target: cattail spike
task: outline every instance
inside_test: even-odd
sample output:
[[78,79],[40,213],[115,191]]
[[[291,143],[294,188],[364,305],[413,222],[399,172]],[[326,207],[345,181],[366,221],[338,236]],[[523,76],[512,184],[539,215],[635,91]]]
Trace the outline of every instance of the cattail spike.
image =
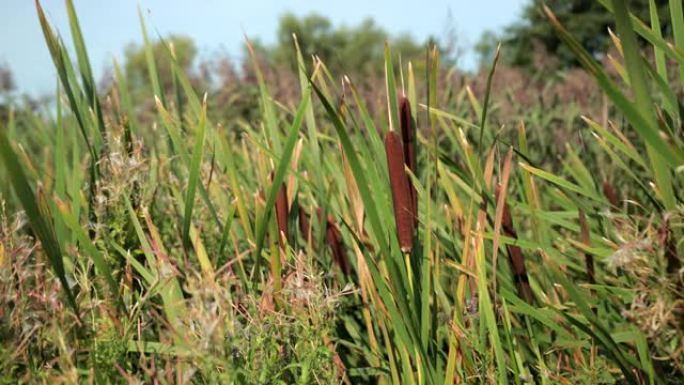
[[664,248],[665,253],[664,253],[666,261],[666,271],[670,274],[677,274],[681,268],[681,262],[677,253],[676,241],[672,236],[672,232],[670,228],[668,219],[666,217],[663,221],[659,230],[659,235],[662,247]]
[[350,263],[342,237],[342,235],[332,216],[329,216],[327,221],[326,234],[327,241],[332,252],[333,260],[340,268],[345,275],[345,276],[349,276],[351,269]]
[[[286,186],[284,182],[280,187],[276,199],[275,206],[276,216],[278,228],[278,239],[281,247],[284,247],[285,240],[287,239],[288,230],[288,220],[289,212],[287,195]],[[274,175],[272,171],[270,175],[271,180],[273,180]]]
[[609,202],[614,208],[618,208],[619,206],[619,200],[617,194],[608,180],[604,180],[603,183],[603,192],[605,196]]
[[300,231],[302,235],[307,242],[311,241],[311,232],[310,220],[309,216],[303,208],[300,205],[298,215]]
[[394,210],[397,234],[402,252],[410,252],[413,246],[413,235],[414,219],[412,213],[412,204],[408,180],[406,172],[401,139],[397,133],[393,131],[388,131],[385,137],[385,146]]
[[[351,266],[343,240],[342,235],[332,216],[328,215],[327,221],[325,222],[326,240],[332,252],[333,261],[347,277],[351,272]],[[300,231],[307,242],[311,242],[312,237],[311,228],[310,217],[300,205],[298,214]],[[322,224],[323,213],[321,208],[317,208],[316,212],[319,223]]]

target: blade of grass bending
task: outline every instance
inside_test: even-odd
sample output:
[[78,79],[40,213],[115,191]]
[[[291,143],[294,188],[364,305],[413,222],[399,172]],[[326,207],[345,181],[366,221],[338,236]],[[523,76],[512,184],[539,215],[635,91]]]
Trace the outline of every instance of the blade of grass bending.
[[[649,13],[650,17],[651,29],[653,33],[658,39],[663,39],[662,34],[661,25],[658,13],[658,8],[654,0],[649,0]],[[657,71],[665,80],[668,77],[665,59],[665,54],[662,48],[655,45],[653,45],[654,54]]]
[[[309,135],[309,142],[313,159],[319,160],[320,158],[319,154],[320,150],[318,142],[318,138],[316,128],[316,124],[313,107],[312,103],[309,100],[306,112],[305,120]],[[295,47],[296,55],[298,66],[298,74],[301,92],[305,93],[308,86],[308,81],[306,73],[306,68],[298,42],[295,34],[293,34],[293,40]],[[309,99],[311,98],[311,94],[309,92]]]
[[385,64],[385,81],[387,96],[389,123],[389,130],[398,130],[399,123],[399,119],[396,84],[396,79],[389,44],[385,42],[384,54]]
[[114,250],[120,254],[122,258],[129,262],[133,268],[144,280],[150,287],[155,284],[156,276],[142,265],[137,259],[132,257],[130,252],[125,250],[119,245],[111,239],[108,240],[110,245]]
[[160,269],[159,262],[150,243],[127,196],[123,195],[124,201],[130,219],[149,267],[149,271],[160,285],[159,292],[162,299],[164,312],[168,321],[175,331],[174,336],[174,341],[179,345],[185,345],[185,340],[182,335],[183,317],[185,313],[185,306],[182,291],[178,280],[174,277],[165,277],[158,274],[166,269]]
[[662,209],[662,203],[655,198],[652,190],[641,180],[644,179],[636,175],[632,167],[626,164],[622,159],[606,142],[604,138],[595,133],[593,133],[598,143],[606,152],[616,165],[622,169],[628,176],[634,180],[641,189],[652,204],[659,209]]
[[[650,91],[646,80],[646,76],[637,41],[624,0],[612,0],[615,13],[617,31],[620,36],[623,47],[625,63],[633,92],[637,110],[650,126],[655,128],[655,135],[659,132]],[[676,204],[671,178],[670,171],[660,153],[650,145],[647,145],[647,152],[649,156],[657,188],[666,209],[671,210]],[[681,0],[674,2],[679,4],[678,8],[681,15]],[[684,77],[684,65],[681,69]],[[684,33],[684,27],[680,33]],[[673,19],[673,26],[676,26]]]
[[69,78],[73,77],[73,72],[69,58],[65,56],[66,52],[49,24],[39,1],[36,0],[36,7],[44,37],[59,77],[72,110],[75,116],[87,147],[94,161],[98,160],[98,155],[91,143],[86,120],[87,114],[82,111],[81,95],[72,88],[72,83]]
[[636,148],[629,143],[625,143],[603,126],[587,117],[582,116],[582,120],[585,122],[603,138],[607,142],[613,145],[618,150],[634,161],[640,166],[647,170],[648,167],[647,163],[639,153]]
[[486,88],[486,92],[485,92],[480,125],[480,129],[478,145],[478,154],[481,154],[484,147],[483,140],[484,133],[488,109],[491,90],[492,81],[500,55],[500,51],[501,45],[499,44],[496,49],[496,50],[492,65],[488,74]]
[[[63,115],[60,85],[58,80],[57,87],[55,104],[56,110],[56,131],[54,148],[55,188],[55,193],[59,199],[66,199],[67,183],[67,178],[66,174],[68,170],[66,155],[65,131]],[[56,224],[55,223],[57,238],[61,240],[70,239],[71,237],[63,223]]]
[[[49,24],[39,1],[36,0],[35,4],[41,26],[46,43],[61,82],[70,104],[71,109],[75,116],[84,140],[91,157],[89,164],[89,180],[88,199],[89,207],[93,207],[96,193],[95,191],[99,174],[99,169],[97,165],[99,158],[99,147],[104,143],[102,132],[98,129],[93,131],[94,140],[91,141],[89,126],[97,124],[92,121],[92,116],[87,110],[87,104],[75,76],[71,61],[64,45],[54,32]],[[89,220],[95,221],[94,214],[94,210],[88,212]]]
[[278,126],[273,101],[269,92],[262,72],[258,62],[258,59],[250,40],[245,37],[245,42],[249,55],[252,60],[253,66],[257,80],[263,113],[266,132],[276,151],[280,150],[282,145],[280,141],[280,135],[278,135]]
[[61,249],[57,239],[48,219],[43,216],[38,206],[38,202],[14,151],[8,139],[4,128],[0,126],[0,158],[2,158],[9,177],[9,181],[14,189],[16,195],[20,201],[29,221],[31,228],[41,243],[44,251],[56,276],[57,276],[66,295],[68,304],[72,307],[76,315],[80,320],[79,310],[73,293],[67,281]]
[[149,74],[154,94],[160,99],[162,104],[165,108],[167,107],[166,98],[160,84],[161,82],[153,52],[141,8],[138,5],[138,12],[145,50],[145,55]]
[[684,162],[684,155],[681,150],[675,149],[666,143],[660,135],[657,125],[643,116],[640,110],[634,106],[620,90],[603,69],[580,44],[560,23],[549,9],[545,7],[546,14],[560,37],[576,55],[578,60],[586,70],[590,72],[595,78],[604,91],[614,103],[623,113],[632,126],[646,142],[652,146],[656,151],[662,155],[669,165],[675,167]]
[[389,256],[389,245],[385,240],[387,239],[377,212],[375,203],[369,190],[367,181],[365,175],[362,170],[360,162],[350,139],[345,130],[344,126],[335,110],[330,104],[319,88],[313,82],[309,81],[311,86],[319,98],[332,122],[335,129],[342,143],[342,145],[357,183],[372,229],[379,244],[382,253]]
[[563,316],[588,335],[590,335],[605,347],[607,351],[611,354],[629,382],[636,384],[637,382],[632,373],[630,367],[639,368],[639,364],[635,361],[633,357],[625,354],[616,342],[611,337],[606,326],[600,322],[589,305],[585,302],[584,298],[590,298],[590,296],[585,294],[581,294],[573,284],[560,272],[556,266],[552,266],[550,271],[553,276],[564,288],[583,316],[593,327],[592,329],[572,316],[566,311],[556,310]]
[[183,229],[182,237],[185,245],[189,247],[189,235],[197,185],[200,181],[201,164],[203,156],[204,141],[206,129],[206,95],[205,97],[202,112],[196,131],[195,144],[191,161],[189,167],[189,177],[187,191],[185,198],[185,203]]
[[[186,247],[192,246],[203,274],[207,282],[213,282],[215,275],[214,267],[207,253],[206,249],[198,231],[192,223],[192,215],[190,215],[189,220],[188,235],[188,243]],[[153,237],[158,233],[147,211],[143,210],[143,216],[153,240],[158,243],[162,243],[160,237]],[[183,209],[184,203],[187,211],[188,202],[183,200],[180,192],[176,189],[172,189],[172,194],[177,199],[179,210]],[[164,250],[161,251],[166,254]]]
[[[633,25],[634,31],[651,44],[662,50],[666,55],[668,57],[680,63],[684,63],[684,51],[676,47],[666,40],[654,33],[646,24],[633,14],[630,14],[630,18]],[[614,9],[611,3],[611,0],[596,0],[610,12],[614,12]]]
[[490,297],[488,288],[486,272],[486,265],[484,253],[484,245],[480,234],[479,246],[476,251],[477,257],[479,261],[477,265],[478,273],[478,281],[477,279],[479,298],[479,308],[483,315],[485,327],[489,332],[489,338],[490,342],[494,348],[497,370],[498,384],[507,384],[508,380],[506,362],[501,340],[499,334],[497,320],[493,308],[493,304]]
[[71,33],[75,49],[78,62],[78,67],[82,78],[85,96],[88,98],[89,104],[95,114],[97,127],[103,138],[105,137],[105,126],[100,102],[97,93],[96,84],[92,72],[91,67],[82,33],[76,12],[73,4],[73,0],[66,0],[66,5]]
[[[190,106],[198,121],[204,119],[205,125],[205,130],[209,130],[207,140],[212,138],[211,134],[216,132],[211,130],[212,126],[210,121],[206,115],[205,108],[206,101],[200,100],[191,85],[187,77],[178,64],[174,56],[166,43],[160,38],[165,48],[172,66],[173,74],[174,78],[179,82],[185,92],[185,95]],[[158,109],[163,112],[164,123],[169,132],[174,149],[179,152],[187,167],[190,167],[190,158],[181,139],[181,131],[172,124],[172,119],[169,112],[161,101],[157,105]],[[222,228],[223,226],[218,214],[216,207],[209,197],[208,192],[203,184],[199,184],[198,187],[201,198],[207,206],[212,217],[218,228]]]
[[136,131],[137,126],[137,117],[134,111],[133,106],[130,95],[127,81],[122,71],[118,62],[113,58],[113,63],[115,79],[118,86],[117,88],[121,99],[121,103],[125,111],[127,121],[129,125],[129,130]]
[[492,250],[492,282],[494,297],[496,300],[497,274],[497,260],[499,245],[499,239],[504,213],[507,209],[506,204],[508,185],[511,169],[513,152],[513,148],[510,147],[505,158],[501,175],[501,180],[500,184],[496,189],[495,199],[496,199],[495,209],[494,236]]
[[593,330],[588,326],[573,316],[564,311],[556,309],[559,314],[561,315],[573,325],[583,332],[597,341],[605,348],[607,355],[615,361],[619,367],[628,382],[628,383],[636,385],[641,383],[636,378],[630,369],[628,364],[624,360],[623,352],[620,349],[610,336],[605,336]]
[[298,137],[300,127],[301,127],[309,100],[310,88],[307,88],[301,100],[289,132],[274,175],[272,184],[268,191],[267,198],[262,217],[256,222],[255,237],[256,246],[255,249],[255,280],[258,276],[262,249],[269,219],[279,190],[287,173]]
[[562,178],[548,172],[531,166],[521,162],[518,164],[525,170],[536,176],[546,180],[558,186],[563,188],[577,193],[591,199],[602,202],[604,199],[598,195],[595,191],[587,190]]
[[[681,0],[670,0],[669,2],[670,14],[673,34],[676,48],[682,52],[684,49],[684,10]],[[679,62],[680,78],[680,82],[684,83],[684,62]]]

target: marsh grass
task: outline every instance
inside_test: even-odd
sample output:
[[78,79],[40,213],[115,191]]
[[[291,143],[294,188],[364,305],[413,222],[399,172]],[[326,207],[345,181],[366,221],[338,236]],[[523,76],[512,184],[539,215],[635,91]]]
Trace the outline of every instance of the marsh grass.
[[[110,91],[96,89],[74,6],[66,0],[75,58],[37,4],[39,20],[60,81],[54,113],[12,112],[0,125],[2,215],[0,221],[0,383],[378,383],[383,384],[530,383],[676,383],[684,374],[682,272],[682,126],[676,94],[684,79],[663,69],[672,64],[684,69],[684,18],[678,0],[671,0],[673,39],[659,35],[660,20],[636,21],[621,0],[598,0],[616,14],[614,73],[592,58],[547,8],[546,15],[612,106],[604,119],[568,115],[578,107],[570,104],[559,120],[582,124],[589,140],[582,144],[567,143],[558,154],[541,144],[554,142],[545,127],[560,116],[543,108],[527,111],[512,131],[495,125],[497,54],[480,94],[466,83],[458,89],[444,83],[437,48],[428,49],[425,62],[400,64],[386,45],[383,101],[365,99],[351,77],[331,74],[320,57],[305,62],[294,38],[293,52],[298,62],[298,100],[278,101],[249,42],[257,90],[259,121],[234,124],[213,119],[208,94],[195,88],[176,61],[173,46],[155,56],[142,13],[140,19],[153,98],[143,101],[154,106],[151,121],[140,118],[120,70]],[[174,80],[170,97],[160,84],[159,63],[169,66]],[[636,42],[643,38],[657,54],[651,65]],[[549,152],[559,159],[550,168],[545,160]],[[498,254],[506,252],[509,263],[497,263]]]

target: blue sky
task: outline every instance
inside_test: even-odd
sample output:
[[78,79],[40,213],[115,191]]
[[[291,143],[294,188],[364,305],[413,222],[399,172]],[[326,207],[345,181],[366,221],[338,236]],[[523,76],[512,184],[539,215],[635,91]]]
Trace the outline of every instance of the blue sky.
[[[466,49],[476,42],[481,32],[487,29],[498,30],[518,18],[527,0],[433,0],[414,1],[362,0],[280,0],[184,0],[74,0],[95,74],[99,78],[114,56],[120,57],[127,43],[141,41],[141,36],[137,13],[138,4],[144,12],[150,31],[165,35],[172,33],[184,34],[194,39],[199,49],[200,57],[210,57],[215,54],[225,54],[235,57],[240,55],[244,32],[251,38],[258,38],[266,43],[273,42],[279,16],[288,11],[300,15],[316,12],[328,17],[336,24],[356,25],[366,17],[371,17],[381,26],[392,33],[408,32],[419,41],[430,35],[441,35],[448,24],[450,11],[453,25],[459,35],[460,42]],[[45,45],[32,0],[0,0],[0,62],[10,66],[19,90],[33,95],[50,92],[55,88],[56,76]],[[68,37],[68,23],[63,0],[42,0],[43,5],[51,22],[63,36]],[[472,56],[466,56],[464,64],[472,66]]]

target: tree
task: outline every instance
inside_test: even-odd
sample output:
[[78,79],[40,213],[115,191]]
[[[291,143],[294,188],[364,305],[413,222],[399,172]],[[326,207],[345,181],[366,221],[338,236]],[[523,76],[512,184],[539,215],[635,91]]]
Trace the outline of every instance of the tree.
[[0,64],[0,122],[4,122],[7,121],[9,114],[9,107],[11,100],[11,94],[15,89],[15,85],[13,76],[9,66]]
[[5,65],[0,64],[0,95],[8,93],[15,89],[15,85],[13,75],[9,67]]
[[[532,62],[532,52],[541,48],[547,54],[555,56],[562,67],[577,66],[575,57],[567,46],[563,44],[543,13],[540,1],[534,0],[524,8],[522,21],[509,27],[504,34],[504,43],[507,53],[504,57],[513,65],[530,66]],[[559,20],[581,43],[588,51],[596,56],[603,54],[610,45],[610,39],[607,33],[608,28],[614,29],[614,16],[596,0],[547,0],[543,2],[549,7]],[[647,23],[649,22],[649,2],[644,0],[626,0],[630,11]],[[663,31],[667,34],[670,28],[668,0],[655,0]]]
[[276,63],[285,63],[295,70],[296,61],[293,51],[293,39],[291,35],[295,34],[305,60],[316,54],[321,58],[333,73],[357,73],[374,72],[382,70],[384,44],[387,40],[392,47],[394,53],[401,54],[403,58],[413,58],[424,54],[425,45],[417,43],[410,34],[403,34],[396,36],[391,36],[370,18],[364,20],[356,26],[342,26],[334,27],[326,17],[314,13],[304,17],[300,18],[292,14],[286,14],[281,17],[277,33],[277,45],[266,49],[266,54]]
[[[173,86],[173,80],[171,68],[171,63],[168,58],[168,47],[163,44],[171,45],[177,61],[181,68],[187,73],[189,73],[197,53],[197,49],[192,39],[188,37],[176,35],[173,35],[161,41],[152,42],[152,51],[155,58],[162,90],[169,92]],[[124,51],[125,61],[124,67],[127,81],[132,91],[140,90],[149,89],[151,83],[148,68],[145,47],[137,44],[129,44]]]

